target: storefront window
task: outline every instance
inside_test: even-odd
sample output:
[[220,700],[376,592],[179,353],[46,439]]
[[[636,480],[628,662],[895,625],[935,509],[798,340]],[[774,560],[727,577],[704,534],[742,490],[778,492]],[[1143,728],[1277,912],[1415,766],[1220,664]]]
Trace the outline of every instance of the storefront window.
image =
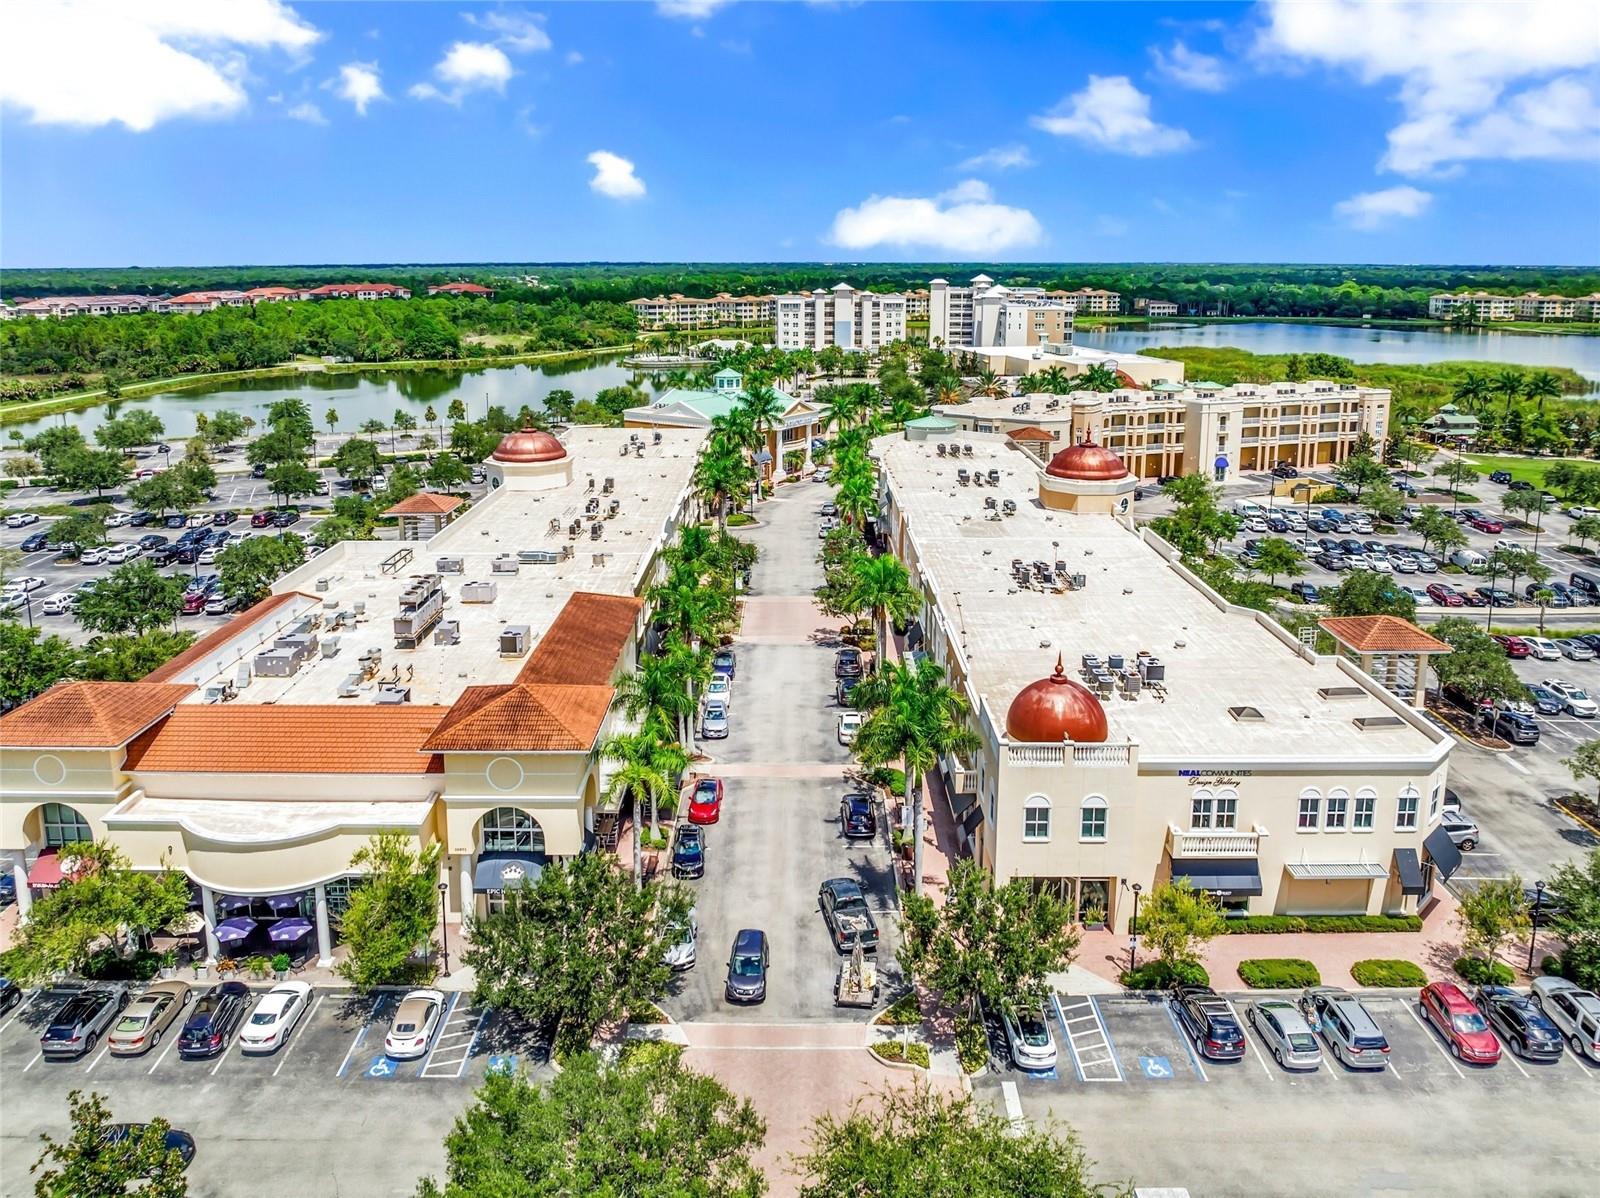
[[1079,906],[1078,915],[1080,923],[1088,924],[1103,923],[1108,918],[1109,906],[1109,885],[1105,879],[1083,879],[1079,885]]
[[45,844],[57,848],[70,844],[93,841],[92,831],[86,819],[74,809],[64,804],[46,803],[43,812],[43,825]]
[[544,852],[544,838],[542,829],[536,821],[526,813],[513,808],[497,808],[485,815],[482,822],[483,852]]

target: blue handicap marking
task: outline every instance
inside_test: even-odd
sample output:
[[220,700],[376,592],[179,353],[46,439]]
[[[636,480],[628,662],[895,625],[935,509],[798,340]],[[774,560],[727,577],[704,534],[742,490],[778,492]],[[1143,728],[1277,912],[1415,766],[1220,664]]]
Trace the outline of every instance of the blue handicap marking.
[[510,1075],[514,1073],[518,1056],[514,1055],[490,1055],[486,1072],[491,1075],[496,1074]]
[[1174,1072],[1168,1058],[1159,1056],[1155,1057],[1140,1056],[1138,1059],[1141,1069],[1146,1077],[1157,1079],[1169,1079],[1174,1077]]
[[375,1058],[365,1072],[365,1076],[370,1078],[381,1079],[394,1076],[399,1071],[399,1065],[392,1060],[386,1055],[380,1055]]
[[1030,1080],[1059,1080],[1056,1069],[1052,1068],[1045,1070],[1018,1070],[1021,1076]]

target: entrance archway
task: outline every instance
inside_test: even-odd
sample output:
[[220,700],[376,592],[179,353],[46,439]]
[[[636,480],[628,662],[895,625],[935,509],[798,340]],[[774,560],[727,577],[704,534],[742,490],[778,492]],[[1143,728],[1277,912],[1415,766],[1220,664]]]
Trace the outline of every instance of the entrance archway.
[[544,832],[537,819],[525,811],[510,807],[499,807],[488,812],[480,819],[477,830],[478,851],[471,874],[475,909],[480,916],[502,908],[507,890],[537,881],[546,861]]

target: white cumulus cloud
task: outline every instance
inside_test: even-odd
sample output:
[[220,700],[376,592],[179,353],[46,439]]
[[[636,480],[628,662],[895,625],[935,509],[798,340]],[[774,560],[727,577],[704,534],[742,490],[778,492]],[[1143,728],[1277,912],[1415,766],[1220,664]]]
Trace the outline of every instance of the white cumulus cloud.
[[1027,147],[1018,143],[995,147],[968,158],[958,165],[956,169],[966,172],[989,170],[1001,170],[1030,167],[1035,164]]
[[639,198],[646,194],[645,183],[635,174],[635,163],[607,150],[597,150],[587,156],[586,161],[596,169],[589,185],[592,190],[612,198],[625,200]]
[[22,109],[34,123],[91,127],[117,123],[139,133],[175,117],[222,117],[241,111],[250,99],[243,84],[250,69],[249,51],[280,51],[300,59],[323,35],[280,0],[171,0],[158,4],[138,4],[120,0],[61,0],[55,3],[22,3],[7,5],[4,36],[0,38],[0,103]]
[[920,247],[981,258],[1035,244],[1042,238],[1042,228],[1029,210],[997,203],[988,185],[972,178],[932,198],[872,195],[856,207],[843,209],[836,214],[828,240],[845,249],[867,249],[881,246]]
[[315,125],[324,125],[329,124],[318,105],[310,101],[304,101],[288,109],[286,114],[289,118]]
[[421,82],[408,89],[408,94],[417,99],[435,99],[458,105],[467,93],[477,90],[495,90],[503,93],[506,84],[515,72],[507,55],[497,45],[477,42],[457,42],[452,44],[434,70],[434,76],[443,87],[431,82]]
[[482,14],[467,13],[463,15],[467,23],[496,35],[499,44],[516,53],[525,53],[550,50],[553,44],[543,25],[544,17],[539,14],[502,10],[492,10]]
[[659,14],[665,17],[692,20],[701,20],[711,16],[719,9],[732,2],[732,0],[657,0],[656,9]]
[[1228,86],[1228,77],[1221,59],[1191,49],[1181,40],[1177,40],[1168,51],[1154,46],[1150,51],[1158,72],[1179,85],[1196,90],[1219,93]]
[[378,64],[374,62],[353,62],[341,66],[337,80],[332,86],[339,97],[350,102],[359,115],[365,116],[371,102],[387,98],[382,88]]
[[1147,156],[1187,149],[1194,143],[1186,130],[1160,124],[1152,119],[1150,98],[1136,88],[1126,76],[1091,76],[1085,88],[1065,99],[1050,112],[1032,117],[1031,124],[1054,135],[1071,137],[1113,152],[1136,156]]
[[1593,72],[1600,63],[1600,18],[1592,0],[1536,0],[1515,4],[1484,0],[1460,0],[1447,6],[1413,0],[1371,5],[1348,0],[1268,0],[1265,22],[1254,49],[1264,61],[1298,65],[1310,63],[1350,72],[1367,85],[1398,80],[1402,121],[1389,131],[1381,167],[1411,176],[1448,173],[1473,159],[1568,159],[1593,162],[1600,154],[1600,107],[1594,96]]
[[1382,190],[1357,194],[1335,204],[1333,209],[1336,216],[1350,227],[1364,231],[1379,230],[1397,220],[1417,217],[1429,208],[1433,199],[1432,194],[1408,185],[1402,185]]

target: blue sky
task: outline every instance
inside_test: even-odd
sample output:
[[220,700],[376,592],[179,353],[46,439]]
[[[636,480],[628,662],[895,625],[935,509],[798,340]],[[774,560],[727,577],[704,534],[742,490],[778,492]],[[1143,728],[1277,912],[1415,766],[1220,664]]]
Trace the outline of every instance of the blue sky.
[[1600,260],[1600,25],[1585,3],[1453,5],[1449,22],[1427,3],[1095,4],[740,3],[706,0],[537,6],[185,0],[37,0],[0,16],[0,264],[11,266],[518,260],[1221,260],[1591,264]]

